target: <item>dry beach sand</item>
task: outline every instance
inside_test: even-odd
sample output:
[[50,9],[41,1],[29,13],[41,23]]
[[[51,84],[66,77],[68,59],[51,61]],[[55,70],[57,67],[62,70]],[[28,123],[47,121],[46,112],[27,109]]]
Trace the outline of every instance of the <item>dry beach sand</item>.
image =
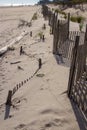
[[[82,129],[79,125],[73,109],[69,99],[68,98],[66,93],[68,84],[69,72],[69,68],[62,65],[58,64],[53,54],[52,55],[53,40],[53,36],[48,32],[50,32],[50,28],[48,25],[48,21],[45,21],[42,16],[41,11],[41,7],[39,6],[31,6],[29,7],[18,7],[0,8],[0,48],[1,48],[10,43],[21,35],[21,33],[26,32],[26,35],[25,35],[17,42],[13,45],[14,49],[7,52],[4,56],[0,57],[0,130],[85,130],[84,128]],[[29,80],[20,88],[18,90],[13,96],[12,99],[12,106],[9,108],[6,107],[5,104],[8,93],[8,90],[12,90],[16,85],[22,81],[26,80],[27,79]],[[19,22],[20,24],[20,19],[24,20],[29,22],[36,11],[38,15],[38,20],[36,20],[32,21],[32,25],[31,27],[25,26],[18,28]],[[32,75],[34,74],[38,67],[38,59],[42,57],[42,62],[43,64],[41,69],[33,76]],[[44,35],[45,33],[45,42],[41,41],[38,35],[42,31]],[[20,48],[21,44],[23,46],[24,54],[20,55]],[[46,26],[46,30],[43,30],[42,27],[45,22]],[[33,35],[34,36],[30,37],[30,31],[32,31]],[[76,25],[77,29],[78,31],[78,27]],[[17,62],[16,64],[14,63]]]

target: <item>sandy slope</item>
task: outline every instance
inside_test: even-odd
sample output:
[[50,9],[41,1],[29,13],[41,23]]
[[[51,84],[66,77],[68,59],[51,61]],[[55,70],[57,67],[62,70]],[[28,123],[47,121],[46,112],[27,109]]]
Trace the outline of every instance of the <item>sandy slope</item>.
[[29,22],[31,19],[34,13],[34,11],[35,13],[38,7],[34,7],[30,6],[31,7],[11,7],[7,8],[9,7],[6,8],[2,7],[4,8],[0,8],[0,47],[1,49],[3,45],[4,46],[8,44],[10,44],[8,43],[12,41],[12,39],[13,39],[19,35],[23,32],[23,29],[24,31],[26,27],[22,28],[18,28],[18,26],[21,22],[21,20],[24,20]]
[[[0,111],[0,130],[8,130],[6,129],[13,130],[80,130],[70,102],[66,94],[67,87],[69,74],[69,69],[70,68],[59,65],[56,60],[52,53],[52,50],[53,36],[48,33],[50,29],[48,25],[48,22],[43,19],[41,14],[39,13],[41,9],[37,9],[38,15],[38,20],[34,21],[33,22],[32,27],[28,28],[27,29],[28,32],[31,30],[33,31],[33,35],[32,39],[29,35],[29,33],[21,40],[18,44],[14,45],[15,49],[14,51],[10,51],[2,58],[0,58]],[[8,90],[13,88],[17,83],[19,83],[32,76],[35,71],[37,70],[38,66],[38,58],[42,58],[43,65],[41,69],[40,69],[36,75],[20,88],[15,94],[12,99],[12,104],[15,106],[10,108],[10,112],[8,118],[6,119],[5,117],[8,111],[5,107],[6,107],[4,103],[5,103],[8,92]],[[38,34],[41,30],[45,35],[45,42],[40,41],[38,35]],[[19,53],[20,47],[22,44],[23,48],[27,55],[24,54],[20,56]],[[42,30],[42,26],[45,22],[47,27],[46,30]],[[9,64],[16,61],[20,61],[20,63],[16,64]],[[42,74],[42,77],[38,77],[38,75],[37,74]],[[19,65],[23,69],[17,69]]]

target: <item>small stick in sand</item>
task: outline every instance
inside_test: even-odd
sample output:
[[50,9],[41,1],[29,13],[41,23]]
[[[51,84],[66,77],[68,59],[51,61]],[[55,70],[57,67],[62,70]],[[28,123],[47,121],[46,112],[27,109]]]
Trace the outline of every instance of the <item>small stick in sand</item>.
[[20,50],[20,56],[23,52],[23,49],[21,45]]
[[42,40],[44,43],[45,39],[44,34],[42,37]]
[[42,36],[40,34],[40,42],[42,40]]
[[46,28],[46,24],[44,24],[43,27],[44,31]]
[[41,69],[42,63],[42,61],[40,57],[38,61],[39,63],[39,69]]
[[30,35],[32,38],[32,31],[30,31]]
[[23,80],[21,83],[22,87],[23,85]]
[[23,70],[24,70],[21,66],[17,66],[18,69]]
[[11,64],[16,64],[21,62],[22,61],[18,61],[14,62],[9,63]]

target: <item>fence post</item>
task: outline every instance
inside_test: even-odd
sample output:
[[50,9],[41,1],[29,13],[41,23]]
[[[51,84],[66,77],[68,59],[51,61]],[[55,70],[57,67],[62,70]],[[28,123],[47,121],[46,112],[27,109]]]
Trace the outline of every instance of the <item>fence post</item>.
[[45,36],[43,34],[42,39],[43,43],[45,40]]
[[12,102],[11,104],[12,95],[12,91],[10,90],[9,90],[7,99],[6,104],[7,105],[11,106]]
[[85,41],[87,41],[87,25],[86,23],[86,28],[85,37]]
[[57,54],[58,45],[59,35],[59,19],[56,24],[57,24],[56,37],[56,42],[55,46],[56,54]]
[[38,61],[39,63],[39,69],[41,69],[42,63],[42,61],[40,57]]
[[52,35],[54,32],[54,27],[55,21],[54,23],[55,19],[55,11],[52,17]]
[[[53,34],[53,54],[55,54],[55,31],[56,29],[54,28],[54,31],[53,31],[53,25],[52,25],[52,34]],[[55,19],[54,19],[55,20]],[[54,32],[54,33],[53,32]]]
[[50,27],[51,17],[51,12],[49,8],[49,25]]
[[58,16],[58,13],[55,18],[54,28],[53,35],[53,54],[56,54],[57,50],[58,38],[58,32],[59,24],[59,20],[57,20]]
[[70,22],[70,13],[68,13],[68,31],[67,38],[69,38],[69,34]]
[[20,56],[23,52],[23,47],[21,45],[20,50]]
[[77,56],[77,52],[79,44],[79,38],[81,37],[77,36],[76,37],[75,46],[74,46],[72,54],[72,59],[71,64],[69,77],[68,86],[68,96],[71,97],[71,92],[73,83],[74,83],[75,69],[76,60]]
[[30,37],[32,37],[32,31],[30,31]]
[[86,63],[87,51],[87,23],[86,26],[86,30],[85,34],[84,47],[84,57],[85,63],[84,70],[87,71]]

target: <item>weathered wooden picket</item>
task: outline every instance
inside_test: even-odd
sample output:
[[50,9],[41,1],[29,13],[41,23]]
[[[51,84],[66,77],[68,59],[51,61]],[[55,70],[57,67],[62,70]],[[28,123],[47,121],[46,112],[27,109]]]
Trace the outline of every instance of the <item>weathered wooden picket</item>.
[[69,98],[75,102],[87,121],[87,68],[86,64],[87,60],[86,61],[87,53],[87,28],[86,26],[86,30],[85,34],[84,32],[69,32],[69,27],[70,15],[69,13],[67,19],[63,20],[59,20],[58,17],[58,13],[52,11],[45,5],[43,5],[42,8],[42,13],[44,13],[43,16],[49,20],[49,25],[50,25],[52,29],[53,39],[53,54],[57,55],[61,55],[63,59],[64,58],[68,59],[70,62],[70,72],[68,86],[68,94]]

